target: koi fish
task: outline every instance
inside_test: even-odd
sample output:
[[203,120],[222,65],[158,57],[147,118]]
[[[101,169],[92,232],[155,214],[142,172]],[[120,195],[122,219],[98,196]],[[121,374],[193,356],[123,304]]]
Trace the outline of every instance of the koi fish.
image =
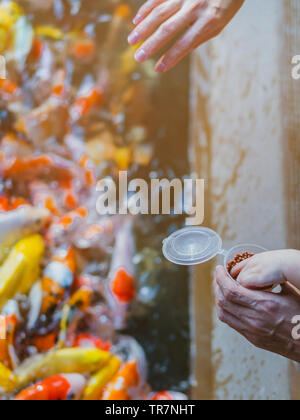
[[149,394],[146,399],[148,400],[161,401],[169,401],[182,400],[180,401],[186,400],[188,399],[186,395],[182,393],[170,391],[164,391],[160,392],[154,392]]
[[81,375],[72,373],[74,374],[56,375],[37,383],[33,386],[26,389],[21,392],[16,396],[15,400],[20,401],[46,401],[69,400],[79,400],[83,392],[86,382],[85,378]]
[[127,311],[129,305],[135,297],[136,293],[135,288],[135,270],[133,262],[134,252],[135,254],[135,242],[133,230],[133,223],[131,219],[127,219],[117,234],[115,246],[112,259],[110,272],[108,278],[107,286],[108,292],[107,292],[109,304],[115,315],[115,326],[117,329],[121,329],[125,327],[125,320]]
[[101,85],[97,85],[85,93],[79,96],[71,108],[70,113],[73,123],[86,116],[87,116],[94,107],[101,107],[103,103],[104,99],[104,94],[105,96],[104,90]]
[[108,51],[112,51],[116,43],[118,34],[122,24],[124,22],[129,18],[131,14],[131,10],[130,6],[124,3],[120,5],[115,8],[112,20],[105,45]]
[[51,97],[38,108],[35,108],[26,115],[17,121],[16,128],[27,136],[28,139],[37,145],[46,140],[51,136],[55,136],[60,141],[68,131],[68,123],[69,113],[67,108],[58,95],[56,95]]
[[4,263],[0,268],[0,309],[8,302],[7,301],[14,298],[18,294],[27,294],[30,290],[33,284],[37,281],[40,274],[40,265],[45,249],[43,238],[39,235],[33,235],[18,242],[10,252]]
[[29,202],[28,202],[24,199],[20,197],[12,197],[9,201],[8,197],[4,196],[0,196],[0,212],[7,212],[18,209],[18,208],[26,206],[30,206]]
[[15,374],[9,369],[0,362],[0,390],[3,390],[7,392],[11,392],[15,389],[17,381],[17,378]]
[[38,379],[44,379],[62,373],[67,374],[76,372],[80,374],[97,372],[101,367],[107,364],[111,357],[110,353],[96,349],[66,348],[64,349],[54,350],[47,353],[29,358],[15,370],[15,374],[18,378],[18,388],[22,388]]
[[66,91],[66,76],[67,78],[66,72],[64,69],[60,69],[62,70],[59,70],[54,74],[52,88],[52,94],[59,97],[63,96],[63,95]]
[[8,212],[10,209],[10,205],[8,197],[7,197],[3,195],[4,196],[0,196],[0,212]]
[[33,343],[36,348],[41,352],[46,352],[51,350],[56,346],[58,334],[56,333],[51,333],[45,336],[36,336],[34,339]]
[[[74,235],[74,243],[78,249],[93,249],[98,256],[101,254],[106,254],[108,250],[112,247],[115,241],[117,231],[121,225],[121,219],[117,216],[113,216],[109,217],[102,217],[99,221],[97,220],[93,223],[86,223],[79,227],[77,231]],[[90,221],[92,218],[90,216]]]
[[88,211],[85,207],[81,207],[68,213],[63,216],[51,224],[49,231],[47,233],[47,239],[50,243],[55,244],[60,244],[65,243],[65,238],[72,233],[74,233],[77,228],[85,221],[88,215]]
[[31,201],[34,206],[38,208],[44,208],[48,210],[52,214],[56,216],[60,216],[60,211],[57,198],[54,193],[46,182],[38,181],[32,181],[29,186],[30,190]]
[[81,334],[75,338],[75,340],[73,344],[73,347],[89,348],[96,348],[101,350],[108,351],[110,350],[112,345],[111,343],[99,338],[89,334]]
[[146,358],[143,350],[139,344],[133,338],[123,336],[125,337],[121,337],[120,341],[116,347],[116,354],[123,360],[125,360],[119,371],[107,386],[103,394],[103,400],[133,400],[138,398],[138,396],[142,394],[146,384],[147,367]]
[[36,178],[40,177],[55,179],[62,179],[66,180],[75,177],[75,166],[68,160],[53,154],[45,154],[43,155],[28,157],[18,157],[8,158],[4,156],[0,156],[0,176],[14,180],[31,181]]
[[16,301],[10,299],[7,303],[3,309],[2,314],[4,318],[5,332],[5,340],[0,340],[0,362],[4,364],[7,368],[11,369],[15,369],[18,363],[18,360],[15,351],[14,345],[16,329],[18,324],[18,320],[20,316],[18,305]]
[[41,281],[37,281],[33,286],[29,294],[29,299],[30,307],[28,315],[27,327],[28,331],[34,328],[39,317],[42,303],[43,295]]
[[0,263],[6,255],[10,247],[14,245],[16,242],[25,237],[38,232],[46,225],[49,217],[49,213],[46,209],[28,208],[24,208],[26,207],[4,213],[0,213]]
[[94,55],[96,50],[96,45],[94,40],[90,37],[86,35],[84,36],[82,35],[81,37],[76,39],[71,45],[71,52],[74,56],[76,59],[81,60],[88,61],[93,58]]
[[115,377],[112,382],[108,386],[104,393],[103,398],[105,400],[132,400],[129,390],[133,388],[137,388],[139,383],[139,377],[138,370],[136,362],[128,362],[123,365],[120,371]]
[[[64,306],[62,310],[62,315],[61,317],[59,339],[58,342],[60,347],[65,347],[69,342],[73,342],[76,331],[77,325],[81,317],[83,312],[87,310],[90,307],[92,294],[93,293],[91,288],[84,286],[82,286],[71,296],[69,300]],[[96,348],[93,346],[89,348]]]
[[66,249],[62,249],[58,250],[52,261],[46,268],[43,273],[42,286],[43,297],[41,311],[44,315],[52,308],[56,306],[63,298],[67,290],[69,290],[73,283],[74,279],[74,275],[76,268],[76,260],[74,252],[72,248]]
[[112,356],[107,365],[104,366],[100,371],[95,374],[91,376],[84,391],[83,400],[100,400],[106,385],[109,383],[119,370],[121,365],[120,359],[114,356]]

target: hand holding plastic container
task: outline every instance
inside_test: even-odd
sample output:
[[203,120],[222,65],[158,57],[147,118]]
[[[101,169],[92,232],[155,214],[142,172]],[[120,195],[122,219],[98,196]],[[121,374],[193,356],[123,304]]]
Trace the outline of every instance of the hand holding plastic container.
[[224,267],[229,276],[235,281],[228,271],[228,263],[234,259],[237,254],[241,254],[248,253],[256,255],[267,251],[267,249],[254,244],[240,244],[227,251],[223,249],[223,243],[221,237],[214,231],[208,228],[202,227],[188,227],[175,232],[163,241],[163,254],[169,261],[175,264],[185,266],[192,266],[201,264],[211,260],[219,255],[224,256]]

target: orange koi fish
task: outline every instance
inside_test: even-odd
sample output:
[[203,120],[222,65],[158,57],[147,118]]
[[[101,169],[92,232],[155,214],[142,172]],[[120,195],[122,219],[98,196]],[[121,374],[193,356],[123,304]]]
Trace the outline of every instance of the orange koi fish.
[[68,400],[78,400],[81,396],[83,392],[86,382],[83,376],[78,374],[65,374],[63,375],[56,375],[51,377],[36,384],[35,385],[24,390],[16,396],[15,400],[22,401],[45,401]]

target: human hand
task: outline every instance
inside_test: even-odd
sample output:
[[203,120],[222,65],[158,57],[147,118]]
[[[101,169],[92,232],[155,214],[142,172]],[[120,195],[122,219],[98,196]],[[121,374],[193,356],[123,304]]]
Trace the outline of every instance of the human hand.
[[189,53],[200,45],[219,34],[223,29],[231,20],[243,4],[244,0],[148,0],[140,9],[134,20],[136,27],[127,40],[132,46],[144,41],[143,45],[137,50],[135,57],[138,62],[143,62],[150,58],[169,42],[182,32],[185,31],[181,38],[175,42],[168,52],[161,57],[155,68],[157,72],[163,73],[171,69]]
[[283,285],[283,291],[280,295],[258,291],[253,291],[245,288],[230,279],[223,267],[217,267],[214,283],[214,290],[216,301],[217,311],[219,319],[242,335],[255,346],[263,349],[283,356],[295,361],[300,362],[300,342],[294,339],[292,333],[295,326],[292,321],[294,317],[300,314],[300,297],[292,292],[287,285]]
[[279,251],[274,251],[258,254],[249,259],[242,262],[232,269],[230,274],[243,286],[250,289],[264,289],[279,285],[282,285],[288,282],[300,290],[300,252],[293,250],[283,250]]

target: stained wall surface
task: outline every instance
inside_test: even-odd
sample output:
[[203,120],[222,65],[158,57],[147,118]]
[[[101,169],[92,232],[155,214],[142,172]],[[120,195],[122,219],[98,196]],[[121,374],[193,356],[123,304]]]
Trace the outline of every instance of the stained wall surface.
[[[229,248],[240,242],[257,243],[269,249],[279,249],[287,246],[289,236],[287,219],[285,157],[285,128],[283,103],[282,78],[292,78],[286,65],[287,75],[282,74],[283,68],[282,63],[285,46],[285,26],[287,2],[283,0],[252,0],[246,2],[239,14],[220,36],[198,50],[193,57],[191,104],[192,114],[191,132],[192,142],[191,160],[199,175],[205,178],[207,183],[206,224],[216,229],[223,236],[225,248]],[[215,314],[209,319],[213,306],[211,291],[211,267],[198,267],[195,273],[193,301],[198,325],[195,329],[195,344],[197,350],[195,358],[196,380],[194,397],[199,398],[230,399],[290,399],[290,363],[283,358],[257,349],[236,333],[219,322]],[[208,369],[206,354],[213,360]]]

